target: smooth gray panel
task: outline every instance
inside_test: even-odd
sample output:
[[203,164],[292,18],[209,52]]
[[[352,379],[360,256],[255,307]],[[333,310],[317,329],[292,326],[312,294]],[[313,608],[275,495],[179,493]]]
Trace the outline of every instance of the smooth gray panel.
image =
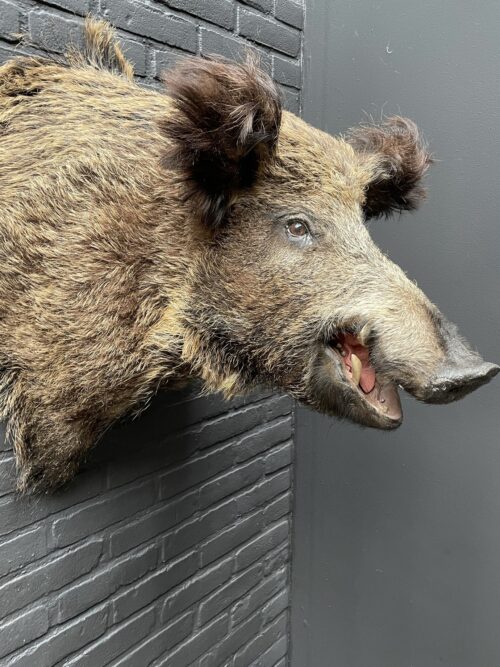
[[[299,667],[494,667],[500,666],[500,383],[498,379],[455,405],[429,407],[404,397],[405,423],[396,433],[384,433],[340,423],[300,409],[297,416],[297,453],[292,666]],[[490,0],[474,3],[452,0],[309,1],[307,6],[304,116],[310,123],[334,133],[342,131],[371,115],[398,113],[412,117],[424,131],[438,160],[428,176],[429,200],[417,214],[371,223],[372,234],[384,250],[408,272],[489,361],[500,361],[500,223],[498,210],[500,151],[500,3]]]

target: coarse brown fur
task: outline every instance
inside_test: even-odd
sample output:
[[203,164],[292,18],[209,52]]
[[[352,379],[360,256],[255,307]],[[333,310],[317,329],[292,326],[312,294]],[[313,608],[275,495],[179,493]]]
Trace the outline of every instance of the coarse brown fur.
[[417,126],[410,119],[395,117],[379,125],[361,126],[350,131],[347,138],[356,149],[370,154],[382,156],[376,175],[369,184],[363,209],[367,219],[384,215],[389,215],[395,211],[413,210],[417,208],[425,193],[421,181],[432,161],[421,140]]
[[278,91],[270,79],[259,68],[256,60],[251,57],[240,67],[230,66],[224,61],[189,58],[165,76],[165,83],[175,106],[170,114],[160,121],[160,128],[172,143],[162,159],[163,166],[181,172],[185,185],[185,199],[192,199],[204,223],[216,227],[223,222],[233,197],[242,189],[253,185],[263,164],[273,158],[281,122],[281,101]]
[[[230,396],[264,382],[282,388],[311,407],[375,425],[374,417],[365,418],[361,398],[354,396],[345,381],[328,385],[320,349],[333,331],[369,324],[374,365],[418,394],[446,355],[438,312],[412,282],[374,246],[363,223],[362,208],[370,216],[415,206],[422,193],[420,180],[430,160],[413,123],[394,118],[381,127],[356,130],[345,140],[322,133],[282,109],[275,85],[252,61],[239,65],[216,60],[189,59],[166,78],[167,94],[139,88],[107,24],[90,20],[86,27],[87,43],[82,53],[70,52],[65,64],[42,58],[18,58],[0,67],[0,416],[8,421],[8,433],[16,450],[20,489],[48,489],[69,480],[102,432],[122,414],[143,408],[160,385],[181,377],[200,376],[207,389]],[[287,235],[285,221],[306,215],[314,230],[307,245],[299,245]]]

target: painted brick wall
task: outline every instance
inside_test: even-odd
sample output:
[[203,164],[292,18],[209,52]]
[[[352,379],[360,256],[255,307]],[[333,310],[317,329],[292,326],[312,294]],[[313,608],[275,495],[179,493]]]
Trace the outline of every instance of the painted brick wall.
[[[201,399],[195,389],[160,394],[140,419],[122,423],[110,432],[80,476],[65,491],[49,496],[22,499],[13,494],[14,468],[12,453],[1,437],[0,452],[0,666],[5,667],[95,667],[196,666],[203,667],[283,667],[287,664],[293,407],[290,399],[263,392],[228,404],[216,396]],[[83,18],[88,12],[108,18],[118,29],[121,41],[141,84],[158,87],[160,72],[186,53],[218,53],[238,59],[249,46],[260,53],[263,66],[282,84],[288,108],[300,113],[303,8],[298,0],[79,0],[0,0],[0,63],[18,52],[63,52],[68,42],[79,43]],[[22,47],[16,45],[16,32],[27,35]]]

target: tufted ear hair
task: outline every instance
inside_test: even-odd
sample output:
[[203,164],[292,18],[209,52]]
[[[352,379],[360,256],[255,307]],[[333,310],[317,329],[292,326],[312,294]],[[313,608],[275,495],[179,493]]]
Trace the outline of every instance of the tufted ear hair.
[[433,161],[429,153],[416,125],[409,119],[396,116],[387,119],[380,125],[369,125],[352,128],[345,138],[357,150],[375,158],[375,167],[372,180],[367,185],[365,202],[363,208],[367,218],[388,216],[397,211],[416,209],[427,193],[421,183],[422,178]]
[[271,78],[259,68],[256,60],[249,56],[242,65],[220,59],[186,58],[165,76],[167,92],[174,102],[171,113],[160,122],[161,130],[172,143],[161,161],[165,167],[179,171],[186,186],[186,199],[192,199],[196,210],[204,222],[212,227],[221,226],[227,210],[238,191],[251,186],[255,181],[264,162],[273,159],[279,132],[282,108],[280,95]]

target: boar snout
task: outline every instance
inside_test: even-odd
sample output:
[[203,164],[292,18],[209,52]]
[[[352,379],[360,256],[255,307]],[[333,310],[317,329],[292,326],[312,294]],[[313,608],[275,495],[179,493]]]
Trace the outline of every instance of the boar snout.
[[403,282],[394,283],[372,301],[380,303],[398,304],[399,308],[387,307],[384,313],[381,307],[367,315],[356,317],[354,322],[343,328],[338,328],[328,338],[325,356],[321,356],[315,373],[316,383],[314,389],[321,399],[320,410],[346,417],[363,425],[385,429],[395,429],[402,423],[403,415],[398,394],[398,386],[418,400],[429,403],[446,403],[458,400],[487,382],[500,372],[500,366],[484,361],[459,334],[456,326],[446,320],[437,309],[414,284],[404,278]]
[[446,356],[432,377],[430,377],[428,383],[411,390],[412,394],[418,399],[428,403],[448,403],[460,399],[491,380],[500,370],[498,365],[484,361],[480,355],[472,349],[469,345],[459,334],[456,326],[450,322],[442,319],[438,326],[439,331],[441,335]]

